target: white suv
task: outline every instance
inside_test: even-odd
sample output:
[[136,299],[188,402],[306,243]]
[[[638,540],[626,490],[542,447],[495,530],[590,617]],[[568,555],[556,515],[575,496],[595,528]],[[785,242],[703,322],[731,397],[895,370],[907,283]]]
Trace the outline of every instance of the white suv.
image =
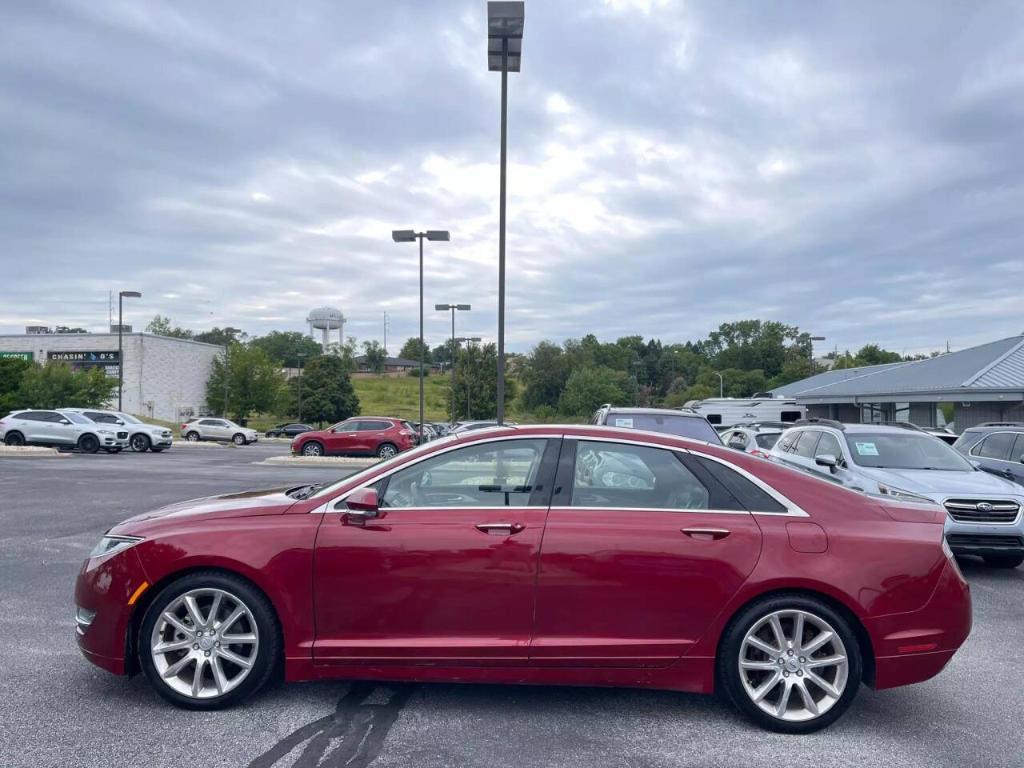
[[196,442],[201,440],[224,441],[230,441],[237,445],[244,445],[257,442],[259,438],[259,433],[252,429],[242,427],[227,419],[208,417],[203,417],[181,425],[181,435],[190,442]]
[[59,410],[63,412],[74,412],[79,413],[100,424],[107,424],[125,427],[129,433],[129,445],[134,452],[160,452],[172,446],[173,442],[172,433],[168,428],[146,423],[130,414],[116,411],[96,409],[69,408]]
[[86,453],[95,453],[102,448],[109,453],[117,453],[128,446],[128,431],[115,425],[99,424],[78,413],[53,410],[22,410],[13,412],[0,420],[0,438],[7,446],[36,445],[69,448],[77,448]]

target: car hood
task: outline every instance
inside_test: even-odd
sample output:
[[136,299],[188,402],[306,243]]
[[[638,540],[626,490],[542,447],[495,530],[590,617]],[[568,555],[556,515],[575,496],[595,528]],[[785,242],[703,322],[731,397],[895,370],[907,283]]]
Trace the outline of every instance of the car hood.
[[231,517],[257,516],[283,513],[297,501],[285,493],[288,489],[297,487],[292,485],[279,488],[247,491],[188,500],[169,505],[131,517],[120,524],[117,528],[130,527],[137,523],[169,518],[204,517],[209,519]]
[[1019,496],[1022,488],[1017,484],[983,471],[964,471],[861,468],[864,475],[878,482],[905,490],[935,497],[955,495],[989,495],[993,494]]

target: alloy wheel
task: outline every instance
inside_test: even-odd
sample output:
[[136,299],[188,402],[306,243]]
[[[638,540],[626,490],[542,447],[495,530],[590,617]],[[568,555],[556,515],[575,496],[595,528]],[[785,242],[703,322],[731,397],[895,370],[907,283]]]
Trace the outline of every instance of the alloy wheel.
[[753,624],[744,637],[740,647],[738,663],[742,687],[752,702],[768,715],[787,722],[805,722],[822,716],[834,706],[842,696],[849,680],[849,660],[847,651],[836,629],[819,616],[804,610],[779,610],[766,615]]
[[393,446],[389,444],[385,444],[380,447],[378,451],[378,456],[382,459],[388,459],[394,457],[397,453],[397,449]]
[[323,451],[320,445],[316,443],[307,443],[303,448],[302,453],[307,456],[322,456]]
[[199,434],[193,431],[194,432],[189,432],[186,436],[186,440],[190,442],[198,442],[200,438]]
[[148,450],[149,446],[149,440],[145,435],[137,434],[131,437],[131,447],[134,452],[144,452]]
[[224,590],[212,588],[197,588],[180,595],[166,606],[154,625],[150,640],[150,653],[155,668],[163,683],[179,694],[194,699],[208,699],[224,695],[234,689],[246,679],[255,664],[259,648],[259,633],[254,614],[240,598]]
[[246,444],[246,439],[242,434],[237,434],[233,437],[233,441],[235,444],[240,446]]

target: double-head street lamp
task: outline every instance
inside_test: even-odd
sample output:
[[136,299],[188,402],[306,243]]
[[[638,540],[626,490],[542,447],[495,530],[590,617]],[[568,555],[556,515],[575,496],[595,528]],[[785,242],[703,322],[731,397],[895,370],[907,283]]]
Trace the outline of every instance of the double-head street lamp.
[[123,353],[123,298],[141,298],[141,292],[135,291],[119,291],[119,298],[118,347],[118,411],[122,412],[123,380],[123,370],[124,366]]
[[419,241],[419,341],[420,345],[419,392],[419,432],[421,444],[424,440],[424,392],[425,360],[424,327],[423,286],[423,240],[438,241],[450,241],[450,235],[448,231],[429,230],[424,232],[417,232],[413,230],[393,230],[392,237],[395,242],[410,242]]
[[[455,352],[456,339],[455,334],[455,311],[471,311],[471,305],[467,304],[435,304],[435,310],[440,311],[451,311],[451,319],[452,343],[450,352],[451,358],[451,366],[452,384],[454,384],[454,374]],[[451,420],[454,424],[455,418],[455,403],[454,388],[452,385],[451,390]]]
[[507,127],[507,76],[509,72],[519,72],[521,67],[522,40],[525,16],[524,3],[520,1],[511,2],[491,0],[488,4],[488,70],[501,72],[500,166],[499,213],[499,260],[497,366],[496,400],[497,404],[497,424],[503,424],[504,414],[505,372],[504,328],[505,318],[505,232],[506,210],[506,149]]
[[[467,404],[467,420],[471,419],[471,392],[469,371],[467,369],[466,374]],[[482,337],[458,337],[452,340],[456,343],[452,346],[465,342],[470,344],[482,342]],[[454,413],[454,404],[453,409],[452,424],[455,420]],[[454,368],[453,370],[453,384],[454,382]]]

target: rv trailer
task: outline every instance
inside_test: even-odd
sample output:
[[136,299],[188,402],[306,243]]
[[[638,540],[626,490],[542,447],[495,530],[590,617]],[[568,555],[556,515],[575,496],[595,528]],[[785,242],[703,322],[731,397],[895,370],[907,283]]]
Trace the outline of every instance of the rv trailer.
[[751,398],[713,398],[689,401],[683,406],[704,415],[716,429],[728,428],[739,424],[755,422],[774,422],[791,423],[806,417],[806,407],[799,405],[791,398],[753,397]]

